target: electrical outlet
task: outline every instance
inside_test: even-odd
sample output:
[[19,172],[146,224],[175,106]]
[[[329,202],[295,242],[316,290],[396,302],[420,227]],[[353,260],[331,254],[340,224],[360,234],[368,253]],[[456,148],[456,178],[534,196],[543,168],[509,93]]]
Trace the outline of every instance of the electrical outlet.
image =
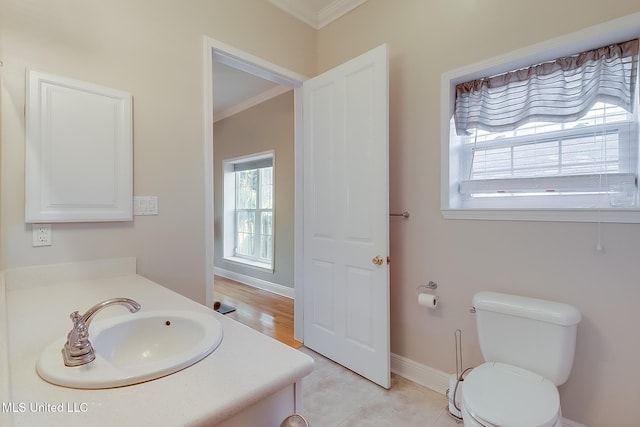
[[33,244],[34,247],[45,246],[52,246],[51,239],[51,224],[32,224]]

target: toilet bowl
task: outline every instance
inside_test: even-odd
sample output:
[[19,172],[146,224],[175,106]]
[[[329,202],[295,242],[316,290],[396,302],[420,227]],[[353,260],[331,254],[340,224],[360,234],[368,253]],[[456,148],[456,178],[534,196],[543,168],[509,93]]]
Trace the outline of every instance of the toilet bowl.
[[574,307],[563,303],[492,292],[481,292],[474,295],[473,303],[480,346],[485,362],[472,370],[462,381],[462,419],[465,427],[562,427],[562,420],[559,395],[557,387],[567,380],[573,363],[577,325],[581,319],[580,312]]
[[471,371],[462,384],[463,388],[462,399],[462,412],[465,427],[562,427],[558,389],[553,383],[539,375],[521,368],[501,363],[491,362],[482,364]]

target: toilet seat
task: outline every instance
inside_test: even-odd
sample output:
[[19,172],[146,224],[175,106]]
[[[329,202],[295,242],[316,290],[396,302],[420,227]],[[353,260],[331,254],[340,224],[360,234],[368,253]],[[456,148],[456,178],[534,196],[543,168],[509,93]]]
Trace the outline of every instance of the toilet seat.
[[473,369],[465,378],[463,383],[462,404],[464,409],[479,425],[494,426],[523,427],[553,427],[560,416],[560,406],[558,390],[552,382],[542,376],[521,368],[498,362],[488,362]]

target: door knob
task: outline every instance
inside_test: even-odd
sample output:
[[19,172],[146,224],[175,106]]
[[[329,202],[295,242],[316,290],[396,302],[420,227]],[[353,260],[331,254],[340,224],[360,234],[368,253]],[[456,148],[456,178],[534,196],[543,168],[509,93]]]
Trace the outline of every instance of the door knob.
[[379,256],[377,256],[372,259],[372,263],[376,265],[381,265],[385,262],[384,261],[383,257]]

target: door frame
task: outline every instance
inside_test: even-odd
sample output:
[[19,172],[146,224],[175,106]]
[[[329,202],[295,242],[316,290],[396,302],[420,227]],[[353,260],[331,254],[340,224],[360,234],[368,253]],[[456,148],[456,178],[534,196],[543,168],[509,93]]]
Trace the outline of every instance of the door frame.
[[303,204],[304,150],[302,112],[302,83],[309,78],[207,36],[203,36],[203,89],[204,161],[205,183],[204,187],[205,213],[205,299],[207,307],[212,307],[214,302],[213,294],[214,278],[214,201],[213,188],[214,166],[213,149],[214,145],[213,118],[213,62],[217,61],[293,89],[294,93],[294,167],[295,171],[294,184],[294,325],[294,339],[304,343],[303,331],[304,327],[304,289],[303,282],[304,272],[302,251],[303,247]]

